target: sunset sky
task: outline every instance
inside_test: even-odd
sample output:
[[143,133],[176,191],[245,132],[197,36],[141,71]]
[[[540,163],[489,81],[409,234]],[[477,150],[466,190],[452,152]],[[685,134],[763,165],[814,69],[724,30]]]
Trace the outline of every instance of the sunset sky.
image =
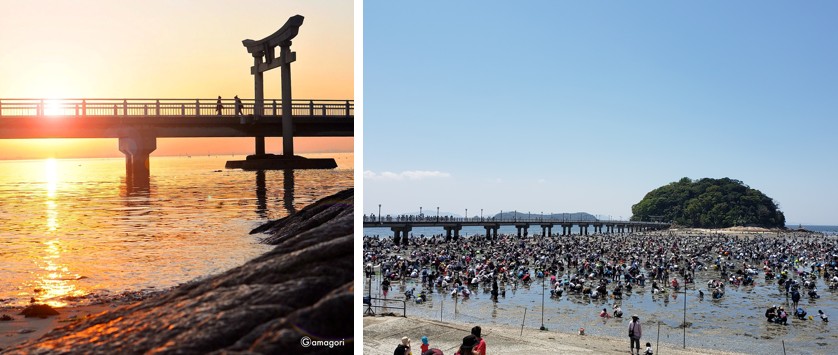
[[[353,2],[340,0],[272,1],[118,1],[48,1],[26,2],[0,0],[0,94],[0,100],[7,98],[178,98],[253,97],[253,78],[248,72],[253,60],[241,43],[243,39],[260,39],[276,31],[291,16],[298,14],[305,16],[305,21],[291,48],[297,52],[297,61],[292,65],[293,95],[294,99],[353,99]],[[55,157],[87,157],[120,156],[115,139],[77,140],[0,140],[0,159]],[[158,139],[158,149],[152,155],[253,153],[253,139],[217,139]],[[295,138],[295,152],[352,151],[353,140],[349,138]],[[265,98],[280,98],[279,68],[265,74]],[[268,139],[268,150],[277,153],[281,150],[281,138]]]

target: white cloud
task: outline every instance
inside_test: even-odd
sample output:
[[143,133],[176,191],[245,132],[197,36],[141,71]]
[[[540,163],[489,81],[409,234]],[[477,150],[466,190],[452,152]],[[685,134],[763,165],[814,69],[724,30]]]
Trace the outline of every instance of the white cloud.
[[364,171],[364,179],[367,180],[390,181],[413,180],[417,180],[437,178],[446,178],[450,177],[450,174],[446,172],[434,171],[404,171],[397,173],[386,171],[379,173],[367,170],[368,171]]

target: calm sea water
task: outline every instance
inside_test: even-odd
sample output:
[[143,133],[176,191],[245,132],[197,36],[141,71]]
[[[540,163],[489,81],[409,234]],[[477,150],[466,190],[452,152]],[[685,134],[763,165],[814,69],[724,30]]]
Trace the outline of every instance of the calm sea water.
[[328,154],[336,159],[340,168],[333,170],[308,170],[253,172],[223,169],[225,161],[244,157],[151,157],[151,178],[147,186],[131,187],[126,184],[124,159],[93,159],[0,161],[0,306],[18,306],[26,304],[34,297],[57,307],[87,303],[92,295],[108,296],[127,291],[165,288],[232,268],[268,250],[270,246],[259,244],[259,235],[248,235],[249,231],[261,222],[282,217],[323,197],[353,186],[353,154]]

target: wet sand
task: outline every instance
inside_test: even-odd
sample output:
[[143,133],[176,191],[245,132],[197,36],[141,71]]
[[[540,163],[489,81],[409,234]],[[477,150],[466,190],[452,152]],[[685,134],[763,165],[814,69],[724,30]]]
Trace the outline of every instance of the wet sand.
[[22,343],[31,340],[37,339],[43,335],[54,329],[88,317],[97,314],[110,310],[117,305],[99,304],[101,305],[82,306],[76,307],[56,308],[60,315],[43,318],[26,318],[20,314],[22,308],[10,308],[0,309],[0,315],[5,314],[15,318],[10,321],[0,321],[0,350],[8,348]]
[[[487,353],[498,354],[628,354],[629,338],[608,337],[588,332],[583,337],[577,334],[552,331],[541,331],[537,329],[516,327],[495,324],[481,324],[482,334],[487,343]],[[469,334],[473,323],[443,322],[416,318],[390,317],[364,317],[364,354],[390,354],[404,335],[410,337],[414,355],[418,353],[422,336],[428,336],[431,348],[440,348],[446,355],[455,353],[463,337]],[[646,336],[648,330],[644,330],[644,336],[641,340],[641,346],[650,341],[656,354],[737,354],[737,353],[690,347],[685,349],[662,343],[660,348],[656,348],[653,340]]]

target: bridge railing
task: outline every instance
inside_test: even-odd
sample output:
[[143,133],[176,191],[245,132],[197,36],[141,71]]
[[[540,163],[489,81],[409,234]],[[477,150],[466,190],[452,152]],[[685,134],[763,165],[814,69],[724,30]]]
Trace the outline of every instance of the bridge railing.
[[[241,107],[239,111],[234,99],[193,99],[0,99],[0,117],[82,116],[179,117],[194,117],[198,116],[215,117],[234,117],[254,114],[256,101],[252,99],[241,99]],[[354,100],[310,100],[292,100],[292,117],[354,117]],[[282,100],[266,99],[263,103],[262,116],[282,116]]]
[[462,217],[427,215],[401,215],[395,216],[387,215],[378,217],[372,214],[363,216],[363,223],[506,223],[593,223],[647,225],[666,224],[661,222],[624,221],[618,220],[593,219],[576,219],[568,217],[548,216],[508,218],[482,217],[475,216],[466,218]]

